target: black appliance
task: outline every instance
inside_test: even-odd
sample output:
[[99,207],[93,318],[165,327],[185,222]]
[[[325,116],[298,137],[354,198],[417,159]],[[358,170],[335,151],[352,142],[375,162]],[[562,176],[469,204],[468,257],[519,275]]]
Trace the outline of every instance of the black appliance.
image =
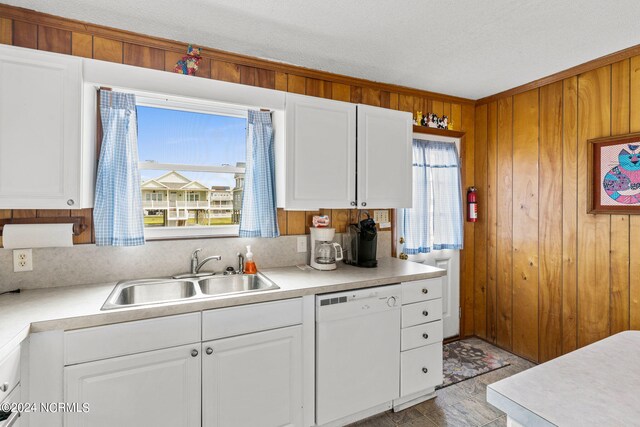
[[359,215],[366,214],[367,218],[355,224],[350,224],[347,230],[343,246],[346,250],[345,263],[361,267],[370,268],[377,267],[376,253],[377,247],[377,231],[375,221],[371,219],[369,213],[365,211]]

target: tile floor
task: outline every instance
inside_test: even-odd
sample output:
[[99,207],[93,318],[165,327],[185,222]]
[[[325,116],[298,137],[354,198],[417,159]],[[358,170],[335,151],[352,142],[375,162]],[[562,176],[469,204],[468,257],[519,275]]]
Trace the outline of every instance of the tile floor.
[[399,427],[474,426],[493,427],[506,426],[506,417],[503,413],[486,402],[486,386],[534,366],[533,363],[507,352],[477,338],[470,338],[465,341],[484,349],[490,349],[507,360],[511,365],[447,387],[436,392],[437,397],[396,413],[390,411],[353,424],[349,427]]

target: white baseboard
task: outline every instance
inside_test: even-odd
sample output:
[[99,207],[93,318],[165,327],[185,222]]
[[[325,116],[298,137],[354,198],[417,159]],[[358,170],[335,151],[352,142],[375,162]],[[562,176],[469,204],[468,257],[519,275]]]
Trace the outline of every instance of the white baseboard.
[[425,401],[432,399],[436,397],[435,388],[430,389],[426,390],[402,397],[393,401],[393,408],[394,412],[397,412]]
[[320,427],[341,427],[364,419],[381,413],[386,411],[392,408],[392,401],[390,401],[385,403],[349,416],[331,422],[323,425]]

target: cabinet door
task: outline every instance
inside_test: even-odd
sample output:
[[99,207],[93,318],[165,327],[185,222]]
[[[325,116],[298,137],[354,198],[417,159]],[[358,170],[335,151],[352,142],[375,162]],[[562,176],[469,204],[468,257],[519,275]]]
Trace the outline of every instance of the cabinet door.
[[362,209],[381,208],[410,208],[412,204],[412,119],[410,113],[363,105],[358,105],[358,178],[357,189],[358,207]]
[[203,427],[250,426],[254,427],[297,426],[302,425],[302,396],[301,325],[250,334],[203,343]]
[[443,383],[443,365],[442,342],[438,342],[433,344],[402,352],[401,355],[401,396],[408,396],[414,393],[430,389]]
[[287,209],[310,210],[321,208],[350,208],[355,201],[356,121],[356,105],[348,103],[298,95],[287,94],[286,103],[286,120],[287,126],[285,149],[286,167],[278,173],[285,173],[285,186],[284,197],[279,196],[279,205]]
[[65,402],[88,403],[89,411],[85,413],[76,412],[65,413],[65,426],[70,427],[88,426],[95,427],[138,427],[142,426],[167,427],[183,426],[188,427],[200,426],[201,418],[201,366],[200,343],[196,345],[189,345],[154,351],[65,367]]
[[38,208],[67,209],[80,207],[81,153],[81,59],[68,56],[0,46],[0,208]]

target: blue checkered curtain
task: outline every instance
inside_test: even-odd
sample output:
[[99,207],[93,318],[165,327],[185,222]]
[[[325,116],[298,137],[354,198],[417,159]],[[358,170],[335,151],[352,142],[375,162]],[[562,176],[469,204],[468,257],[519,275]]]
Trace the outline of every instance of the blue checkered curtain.
[[445,249],[463,249],[463,219],[460,168],[458,153],[455,144],[451,143],[419,140],[415,139],[412,144],[413,148],[413,209],[402,209],[403,221],[403,228],[402,232],[405,239],[405,243],[403,252],[410,255]]
[[97,174],[94,215],[96,246],[132,246],[144,244],[144,222],[140,186],[141,181],[138,166],[137,125],[135,96],[131,94],[100,90],[100,113],[103,131],[103,136]]
[[273,126],[270,112],[260,111],[248,111],[247,140],[248,151],[239,236],[244,237],[279,237],[277,218],[275,183],[275,156]]

